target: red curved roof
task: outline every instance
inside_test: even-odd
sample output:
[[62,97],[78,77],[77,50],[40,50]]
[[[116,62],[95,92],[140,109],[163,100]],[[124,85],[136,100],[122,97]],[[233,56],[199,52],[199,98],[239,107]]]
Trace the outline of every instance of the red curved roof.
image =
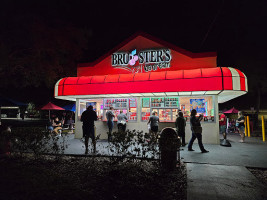
[[240,91],[247,92],[247,83],[246,76],[240,71],[233,68],[223,67],[219,67],[215,68],[209,68],[189,70],[170,71],[145,73],[127,74],[108,75],[98,76],[74,77],[69,77],[59,80],[55,87],[55,97],[60,98],[60,97],[69,96],[76,97],[74,96],[107,95],[118,94],[122,95],[127,94],[154,93],[183,92],[202,91],[208,94],[212,93],[209,91],[218,91],[218,93],[225,91]]

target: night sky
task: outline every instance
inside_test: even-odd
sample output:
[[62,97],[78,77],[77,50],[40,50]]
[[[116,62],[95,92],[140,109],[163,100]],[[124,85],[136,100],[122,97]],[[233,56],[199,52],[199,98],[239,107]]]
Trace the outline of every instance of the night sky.
[[[248,108],[256,106],[257,88],[260,88],[260,95],[264,98],[267,93],[266,73],[267,69],[266,51],[267,41],[266,36],[267,0],[258,0],[254,1],[242,0],[169,1],[153,0],[121,1],[57,0],[18,1],[12,0],[2,0],[0,8],[0,39],[0,79],[6,84],[1,84],[1,93],[25,102],[33,101],[37,104],[44,104],[49,100],[53,100],[53,86],[58,79],[65,76],[76,76],[76,64],[80,62],[91,62],[101,56],[137,31],[142,31],[190,51],[195,52],[215,51],[218,55],[218,66],[230,66],[241,70],[248,76],[249,94],[221,106],[229,108],[233,105],[237,107]],[[17,84],[13,84],[14,80]]]

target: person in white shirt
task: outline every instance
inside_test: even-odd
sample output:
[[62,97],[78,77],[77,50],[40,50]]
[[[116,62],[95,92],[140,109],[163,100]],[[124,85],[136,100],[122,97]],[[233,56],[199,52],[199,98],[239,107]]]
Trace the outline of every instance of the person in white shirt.
[[126,122],[128,121],[127,116],[122,112],[124,111],[120,110],[120,114],[117,116],[118,122],[117,121],[118,131],[122,131],[125,132],[126,130]]

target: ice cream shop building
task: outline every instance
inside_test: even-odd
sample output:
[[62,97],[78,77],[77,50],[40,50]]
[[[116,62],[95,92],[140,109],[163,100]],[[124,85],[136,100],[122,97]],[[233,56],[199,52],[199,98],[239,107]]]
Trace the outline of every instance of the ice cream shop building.
[[[82,122],[79,120],[81,115],[88,105],[92,105],[100,118],[96,123],[96,135],[101,134],[100,138],[105,139],[108,131],[105,114],[110,106],[114,107],[116,116],[122,109],[128,118],[127,129],[132,130],[134,129],[148,132],[147,123],[149,117],[153,111],[157,111],[160,120],[159,129],[166,127],[175,127],[174,123],[176,119],[177,111],[181,110],[186,118],[188,123],[186,127],[186,140],[188,141],[191,136],[189,121],[190,111],[195,108],[198,114],[203,114],[204,118],[202,122],[204,143],[219,144],[218,103],[222,103],[247,93],[248,89],[247,84],[247,79],[244,73],[232,67],[217,67],[217,54],[213,52],[199,53],[193,53],[185,50],[147,34],[143,33],[138,33],[123,42],[93,63],[82,63],[77,65],[77,77],[68,77],[60,79],[55,86],[55,98],[76,101],[76,113],[75,120],[76,123],[75,138],[82,138]],[[115,121],[114,131],[117,130]]]

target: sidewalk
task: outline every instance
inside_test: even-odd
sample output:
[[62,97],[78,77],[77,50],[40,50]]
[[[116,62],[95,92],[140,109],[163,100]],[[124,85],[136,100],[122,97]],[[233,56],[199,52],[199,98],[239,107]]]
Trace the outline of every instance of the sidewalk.
[[258,180],[246,167],[267,168],[267,142],[263,142],[258,138],[246,138],[246,143],[239,143],[240,136],[236,134],[237,135],[229,135],[228,138],[233,147],[225,147],[218,145],[204,145],[206,149],[211,152],[205,154],[201,154],[197,142],[192,147],[196,150],[193,152],[188,152],[186,147],[181,153],[182,160],[187,164],[187,199],[190,200],[203,199],[207,200],[240,199],[244,200],[251,199],[259,200],[262,199],[267,199],[266,191],[264,195],[264,186]]

